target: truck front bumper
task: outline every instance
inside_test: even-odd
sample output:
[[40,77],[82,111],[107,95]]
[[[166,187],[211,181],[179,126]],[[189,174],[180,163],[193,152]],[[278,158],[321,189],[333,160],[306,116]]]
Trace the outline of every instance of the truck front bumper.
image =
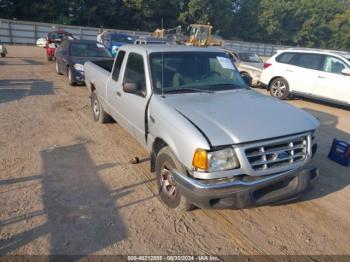
[[294,199],[297,197],[309,187],[310,181],[317,177],[318,173],[318,169],[311,167],[303,167],[303,168],[272,175],[256,177],[246,176],[239,176],[228,179],[216,180],[197,180],[181,174],[176,170],[173,171],[174,178],[182,195],[191,203],[201,208],[230,208],[237,209],[246,207],[277,203]]

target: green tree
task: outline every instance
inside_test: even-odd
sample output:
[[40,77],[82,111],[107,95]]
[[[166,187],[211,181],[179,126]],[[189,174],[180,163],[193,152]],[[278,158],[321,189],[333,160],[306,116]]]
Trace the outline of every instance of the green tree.
[[226,36],[230,35],[233,16],[233,0],[220,0],[216,1],[206,0],[190,0],[183,3],[182,11],[179,15],[179,20],[182,25],[187,25],[195,23],[205,24],[209,23],[213,25],[216,30],[221,30],[222,34]]
[[[329,0],[281,0],[277,1],[271,0],[242,0],[234,17],[234,27],[233,34],[245,40],[291,45],[296,45],[308,47],[320,47],[325,48],[331,45],[347,48],[347,30],[349,22],[349,1]],[[343,29],[339,33],[339,27]]]
[[332,32],[333,36],[328,45],[329,48],[340,49],[345,49],[350,50],[350,8],[349,8],[344,12],[336,15],[334,19],[332,20],[330,25]]

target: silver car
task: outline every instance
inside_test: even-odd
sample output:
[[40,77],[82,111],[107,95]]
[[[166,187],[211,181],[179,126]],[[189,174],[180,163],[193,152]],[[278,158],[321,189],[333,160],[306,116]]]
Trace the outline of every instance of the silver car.
[[229,49],[225,49],[228,54],[239,70],[242,76],[247,76],[251,77],[252,81],[251,85],[254,86],[260,86],[260,78],[262,71],[264,68],[264,63],[260,56],[253,52],[239,52]]
[[91,93],[92,114],[95,121],[102,123],[106,122],[112,117],[136,139],[150,154],[150,169],[155,174],[159,188],[159,196],[168,207],[184,210],[189,210],[195,206],[205,208],[221,207],[238,208],[254,205],[260,205],[293,198],[306,190],[310,182],[317,174],[317,169],[312,166],[311,159],[316,152],[315,131],[319,124],[315,118],[304,111],[273,98],[261,94],[248,87],[227,54],[222,49],[164,45],[127,45],[120,48],[115,60],[86,62],[84,66],[86,85]]

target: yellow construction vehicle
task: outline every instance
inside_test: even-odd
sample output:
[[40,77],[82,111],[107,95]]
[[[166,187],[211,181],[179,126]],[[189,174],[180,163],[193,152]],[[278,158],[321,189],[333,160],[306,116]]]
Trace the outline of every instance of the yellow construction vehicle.
[[190,37],[186,42],[185,44],[187,45],[204,47],[205,46],[223,46],[225,42],[221,39],[212,35],[213,26],[209,25],[211,24],[206,25],[200,24],[192,24],[188,27],[190,27]]

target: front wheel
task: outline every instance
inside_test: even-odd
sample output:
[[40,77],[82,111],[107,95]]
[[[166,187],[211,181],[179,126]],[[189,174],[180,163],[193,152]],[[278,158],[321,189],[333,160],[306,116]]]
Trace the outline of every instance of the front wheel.
[[283,78],[275,78],[271,83],[269,87],[270,92],[271,96],[284,100],[288,98],[290,94],[289,91],[289,85],[287,81]]
[[67,74],[68,72],[68,82],[70,86],[75,86],[76,84],[76,82],[75,82],[72,70],[69,66],[67,70],[68,70]]
[[161,149],[157,155],[156,159],[155,168],[156,177],[159,189],[159,196],[162,201],[169,207],[181,211],[189,211],[194,209],[194,205],[190,204],[180,192],[174,178],[172,174],[173,169],[175,169],[182,173],[186,173],[186,170],[183,166],[177,159],[173,152],[166,146]]

